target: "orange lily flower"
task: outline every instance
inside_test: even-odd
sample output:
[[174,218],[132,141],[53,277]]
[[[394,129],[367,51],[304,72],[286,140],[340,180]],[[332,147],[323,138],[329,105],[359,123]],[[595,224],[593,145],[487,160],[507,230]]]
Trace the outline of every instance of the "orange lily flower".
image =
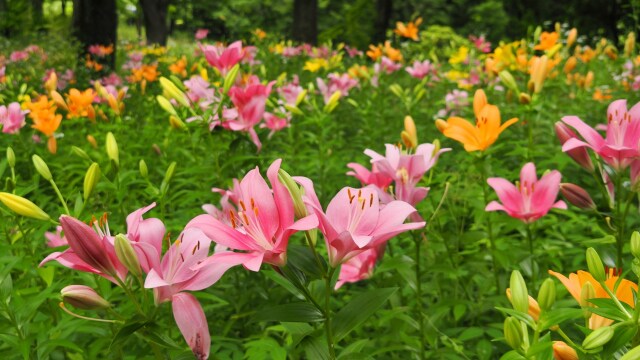
[[418,18],[414,21],[409,22],[406,26],[403,22],[396,22],[396,28],[394,31],[397,35],[417,41],[418,39],[418,27],[422,22],[422,18]]
[[179,76],[183,78],[187,76],[187,72],[186,69],[187,65],[187,61],[185,56],[182,56],[179,60],[169,66],[169,71],[170,69],[171,73]]
[[559,34],[556,32],[543,32],[540,36],[540,42],[538,45],[534,46],[534,50],[547,50],[552,48],[557,43],[559,38]]
[[476,119],[475,126],[466,120],[459,117],[450,117],[446,122],[440,118],[436,122],[436,126],[445,136],[458,141],[463,144],[466,151],[470,152],[479,150],[484,151],[496,141],[501,132],[519,120],[517,118],[513,118],[501,124],[500,112],[498,107],[488,103],[486,96],[483,90],[477,90],[474,96],[473,106]]
[[384,44],[384,52],[387,57],[391,60],[397,62],[402,61],[403,57],[400,50],[396,49],[391,46],[390,41],[386,41]]
[[157,70],[157,63],[152,65],[143,65],[140,67],[132,70],[132,74],[129,78],[131,82],[141,82],[144,80],[147,82],[152,82],[157,80],[159,73]]
[[382,46],[378,45],[379,46],[369,45],[369,49],[370,50],[366,51],[366,55],[372,59],[373,61],[377,61],[383,55],[382,52]]
[[[528,314],[537,322],[539,318],[541,310],[538,303],[532,296],[528,295]],[[510,288],[507,288],[506,293],[507,297],[510,302],[512,301],[511,291]]]
[[[593,277],[589,272],[580,270],[575,273],[571,273],[568,278],[559,273],[549,270],[549,273],[559,279],[575,299],[580,302],[582,287],[589,281],[595,290],[595,298],[610,298],[609,294],[603,288]],[[614,275],[613,269],[610,269],[605,285],[613,292],[618,300],[627,304],[634,308],[635,304],[633,297],[633,291],[638,291],[638,285],[628,280],[624,279],[620,280],[618,287],[614,290],[615,285],[618,281],[619,277]],[[612,324],[614,321],[595,314],[592,314],[589,320],[589,327],[594,330],[598,328]]]
[[87,89],[82,92],[72,87],[67,95],[67,103],[68,111],[67,118],[88,117],[94,120],[95,116],[95,112],[91,105],[93,102],[96,95],[95,91],[92,89]]

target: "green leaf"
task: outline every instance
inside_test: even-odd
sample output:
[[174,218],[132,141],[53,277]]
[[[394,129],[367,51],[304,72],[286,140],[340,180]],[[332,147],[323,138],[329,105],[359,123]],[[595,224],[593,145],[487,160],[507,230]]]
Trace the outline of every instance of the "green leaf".
[[292,322],[315,322],[324,320],[323,314],[314,306],[308,303],[301,302],[303,303],[293,303],[273,306],[265,308],[259,311],[253,318],[256,321],[269,321]]
[[348,333],[361,324],[386,302],[389,297],[398,289],[396,288],[384,288],[372,290],[361,294],[355,297],[338,312],[335,316],[332,324],[334,341],[338,341],[345,337]]
[[338,359],[342,359],[346,357],[349,358],[348,355],[361,355],[360,353],[370,341],[369,339],[361,339],[352,343],[348,346],[338,355]]
[[557,325],[567,320],[572,319],[578,319],[583,317],[583,309],[561,308],[559,309],[555,309],[544,313],[541,317],[539,325],[541,329],[546,329],[552,326]]
[[529,327],[533,328],[535,327],[535,323],[533,319],[530,315],[513,309],[500,307],[496,307],[496,309],[514,317],[520,320],[525,322]]
[[43,280],[44,280],[48,287],[51,286],[54,277],[55,269],[54,267],[37,267],[37,272]]
[[308,246],[296,245],[289,245],[287,252],[288,265],[294,266],[304,272],[309,278],[320,279],[326,271],[326,264],[323,258],[320,256],[322,268],[320,268],[312,251]]
[[109,350],[115,346],[119,345],[129,339],[131,335],[147,324],[147,322],[143,321],[138,318],[134,318],[134,319],[120,328],[112,340],[109,346]]
[[526,360],[526,358],[514,350],[513,350],[504,354],[500,359],[501,360]]

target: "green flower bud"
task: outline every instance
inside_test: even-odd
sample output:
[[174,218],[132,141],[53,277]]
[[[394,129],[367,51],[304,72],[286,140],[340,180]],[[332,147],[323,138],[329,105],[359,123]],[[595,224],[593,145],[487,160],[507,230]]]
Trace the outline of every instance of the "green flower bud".
[[631,236],[631,251],[635,258],[640,258],[640,234],[638,231],[634,231]]
[[307,216],[307,210],[305,205],[302,199],[302,195],[300,187],[298,185],[287,172],[282,169],[279,169],[278,178],[287,189],[288,190],[293,202],[295,216],[298,220]]
[[165,77],[160,77],[159,81],[164,91],[168,94],[171,99],[175,99],[177,102],[186,107],[191,107],[187,99],[185,94],[178,88],[174,82],[170,80]]
[[100,178],[101,174],[99,164],[94,162],[90,166],[87,171],[85,175],[83,187],[83,197],[84,201],[87,201],[97,184]]
[[175,169],[177,165],[177,164],[175,161],[171,163],[167,169],[163,182],[168,183],[169,183],[175,172]]
[[501,81],[505,86],[513,91],[517,94],[520,92],[517,85],[516,81],[511,73],[507,70],[501,70],[498,75]]
[[78,156],[84,159],[91,161],[91,159],[89,155],[83,150],[80,148],[76,146],[72,146],[71,149],[72,152]]
[[7,157],[8,164],[11,168],[15,168],[16,158],[15,159],[15,154],[12,148],[11,147],[7,147],[6,152],[6,159]]
[[331,113],[337,106],[339,102],[339,100],[341,96],[341,91],[337,90],[330,97],[323,109],[324,113]]
[[594,248],[587,248],[586,255],[587,263],[589,271],[596,281],[601,282],[605,282],[606,278],[604,267],[602,262],[598,254]]
[[555,301],[556,295],[556,289],[555,284],[553,280],[548,277],[542,284],[540,288],[537,300],[541,309],[545,311],[549,310],[553,305]]
[[584,317],[588,319],[591,315],[591,311],[587,310],[587,308],[591,307],[589,300],[596,297],[595,289],[592,283],[588,281],[582,286],[581,291],[579,304],[583,308],[584,312]]
[[106,138],[106,148],[107,154],[110,160],[111,160],[117,165],[115,166],[119,166],[119,150],[118,145],[114,136],[112,132],[108,132]]
[[120,234],[115,236],[114,245],[116,255],[120,261],[133,275],[137,276],[141,276],[141,267],[136,253],[126,235]]
[[50,219],[49,215],[31,201],[23,197],[9,193],[4,192],[0,192],[0,201],[11,210],[16,213],[20,215],[40,220],[48,220]]
[[524,313],[528,313],[529,304],[528,299],[528,293],[527,289],[526,284],[520,272],[515,269],[512,273],[510,280],[511,297],[511,301],[513,305],[514,309],[520,311]]
[[523,335],[521,326],[520,321],[513,317],[508,317],[504,323],[504,334],[506,343],[513,349],[518,350],[521,348],[523,340]]
[[141,159],[139,163],[139,169],[140,173],[143,178],[147,178],[148,176],[148,170],[146,162],[145,163],[144,159]]
[[158,95],[156,98],[161,108],[167,112],[168,113],[177,117],[178,115],[176,111],[173,106],[168,99],[161,95]]
[[582,343],[582,347],[586,350],[591,350],[602,346],[606,344],[613,337],[614,333],[614,329],[609,326],[605,326],[595,330],[586,337]]
[[227,93],[233,84],[234,84],[240,68],[239,64],[236,64],[235,66],[230,69],[226,76],[224,80],[223,87],[223,93]]
[[33,163],[37,171],[42,177],[48,181],[52,181],[52,175],[47,165],[43,159],[39,156],[37,155],[33,155],[32,158]]
[[618,360],[635,360],[640,358],[640,346],[637,346],[628,352],[623,356]]

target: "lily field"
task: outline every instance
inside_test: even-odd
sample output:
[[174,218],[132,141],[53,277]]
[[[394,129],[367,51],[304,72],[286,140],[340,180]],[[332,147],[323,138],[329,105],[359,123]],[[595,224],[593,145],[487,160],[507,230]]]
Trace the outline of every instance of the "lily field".
[[193,39],[155,48],[131,41],[92,46],[79,63],[71,44],[50,34],[29,42],[0,39],[0,148],[6,155],[0,161],[0,354],[7,359],[467,359],[640,359],[640,308],[637,297],[640,262],[640,61],[633,31],[618,41],[582,36],[580,30],[559,24],[540,27],[522,39],[491,44],[482,36],[463,37],[442,26],[423,27],[418,19],[398,25],[385,42],[362,49],[334,43],[315,46],[287,41],[258,29],[245,39],[221,43],[208,38],[204,28]]

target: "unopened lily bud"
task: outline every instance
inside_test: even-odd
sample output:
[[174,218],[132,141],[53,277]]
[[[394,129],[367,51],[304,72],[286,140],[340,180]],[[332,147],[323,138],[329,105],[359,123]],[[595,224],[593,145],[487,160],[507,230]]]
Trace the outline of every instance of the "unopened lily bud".
[[401,133],[401,137],[404,144],[407,148],[411,149],[415,149],[418,144],[417,131],[414,120],[411,116],[406,116],[404,119],[404,129]]
[[[528,308],[527,313],[535,320],[533,321],[538,321],[540,314],[541,310],[539,305],[537,301],[532,297],[528,294]],[[513,306],[511,291],[510,287],[506,290],[506,294],[508,299],[512,304]]]
[[68,111],[68,107],[62,96],[56,91],[55,90],[50,92],[50,95],[55,104],[59,107],[63,109]]
[[296,101],[295,105],[298,106],[304,101],[308,92],[306,89],[304,90],[302,90],[298,95],[296,99]]
[[584,84],[584,88],[587,89],[591,88],[592,85],[594,80],[594,75],[593,71],[589,71],[585,77]]
[[49,215],[31,201],[23,197],[9,193],[4,192],[0,192],[0,201],[11,210],[16,213],[20,215],[40,220],[48,220],[50,219]]
[[633,53],[635,46],[635,34],[634,32],[630,32],[625,40],[624,49],[625,56],[630,57]]
[[88,199],[99,181],[101,172],[98,163],[95,162],[90,165],[85,175],[83,187],[83,197],[85,201]]
[[594,286],[590,281],[586,281],[583,285],[581,289],[579,305],[583,308],[584,312],[584,317],[588,319],[591,315],[591,311],[586,309],[592,306],[588,300],[595,298],[596,295]]
[[161,108],[171,115],[178,116],[176,111],[173,106],[168,99],[161,95],[158,95],[156,98]]
[[564,68],[563,66],[563,71],[565,74],[569,74],[570,73],[574,70],[577,65],[577,58],[574,56],[570,56],[565,63]]
[[398,97],[401,98],[405,95],[404,94],[402,87],[398,84],[393,84],[389,86],[389,90]]
[[94,136],[89,134],[89,135],[86,136],[86,138],[90,145],[91,145],[95,150],[98,146],[97,142]]
[[46,163],[41,157],[37,155],[33,155],[32,158],[33,163],[36,170],[45,180],[50,181],[52,180],[52,175]]
[[108,132],[106,138],[106,151],[109,158],[111,160],[117,165],[115,166],[119,166],[119,150],[117,142],[112,132]]
[[94,290],[88,286],[80,285],[71,285],[61,289],[61,294],[64,302],[80,309],[89,310],[107,309],[111,304],[103,298]]
[[589,271],[596,281],[601,282],[605,282],[606,278],[604,267],[600,257],[597,252],[594,248],[591,247],[586,250],[586,258]]
[[49,76],[44,85],[45,90],[49,93],[54,92],[57,87],[57,83],[58,79],[57,78],[57,74],[53,71]]
[[331,96],[324,107],[323,111],[326,113],[331,113],[337,106],[339,102],[339,100],[341,96],[341,91],[337,90]]
[[538,93],[541,91],[548,72],[547,66],[548,62],[548,57],[545,55],[543,55],[534,62],[531,72],[531,79],[533,83],[533,92]]
[[302,199],[302,194],[301,190],[299,186],[287,172],[282,169],[279,169],[278,178],[283,185],[287,188],[292,199],[294,207],[294,211],[296,219],[300,219],[306,217],[308,214],[306,207]]
[[556,289],[555,284],[553,280],[548,277],[542,284],[539,291],[538,296],[538,302],[542,310],[547,311],[552,307],[555,302],[556,296]]
[[511,301],[515,310],[522,312],[527,313],[529,308],[528,295],[526,284],[520,272],[516,270],[514,270],[511,275],[510,280],[510,287],[512,296]]
[[511,73],[507,70],[501,70],[498,75],[501,81],[506,87],[510,89],[515,93],[520,93],[516,81]]
[[136,253],[126,235],[120,234],[115,236],[114,245],[116,255],[122,264],[135,276],[140,276],[142,272],[140,263]]
[[286,104],[284,106],[286,110],[296,115],[304,115],[304,114],[300,109],[299,107]]
[[[585,169],[590,172],[594,172],[595,168],[593,163],[585,147],[579,147],[566,152],[573,160]],[[559,121],[554,124],[556,134],[561,144],[566,143],[569,139],[578,137],[565,123]]]
[[117,100],[116,99],[112,94],[107,94],[106,98],[109,106],[116,114],[120,114],[120,107]]
[[587,350],[595,349],[604,345],[611,340],[614,334],[614,329],[609,326],[605,326],[595,330],[586,337],[582,343],[582,347]]
[[173,115],[170,115],[169,119],[170,125],[173,128],[179,130],[183,130],[187,128],[186,124],[178,117]]
[[631,236],[631,251],[635,258],[640,258],[640,234],[638,231],[634,231]]
[[619,360],[633,360],[640,359],[640,346],[636,346],[636,347],[632,349],[622,356]]
[[239,64],[237,64],[233,67],[232,67],[226,75],[224,80],[223,87],[223,93],[227,93],[233,84],[234,84],[240,68]]
[[522,345],[523,337],[522,329],[520,323],[520,321],[513,317],[508,317],[504,323],[504,334],[506,343],[512,348],[516,350],[520,349]]
[[180,104],[186,107],[190,107],[190,105],[185,94],[177,87],[175,83],[165,77],[160,77],[159,81],[164,91],[168,94],[170,98],[176,100]]
[[83,150],[80,148],[76,146],[72,146],[71,149],[72,152],[78,156],[82,158],[87,160],[91,160],[91,159],[87,153]]
[[531,103],[532,99],[532,98],[528,93],[522,92],[519,95],[519,103],[524,105],[529,104]]
[[545,55],[550,58],[553,58],[556,53],[562,48],[562,44],[558,43],[557,44],[550,48],[545,51]]
[[577,207],[581,209],[590,210],[596,210],[596,205],[586,190],[579,186],[571,183],[560,183],[560,191],[562,195],[568,202]]
[[147,178],[148,176],[148,168],[146,162],[143,160],[145,159],[141,159],[139,163],[139,169],[140,173],[143,178]]
[[576,350],[571,347],[562,341],[554,341],[552,346],[553,350],[554,360],[579,360]]
[[569,47],[573,45],[576,41],[577,40],[578,32],[576,28],[572,28],[569,32],[567,38],[567,46]]
[[6,152],[6,156],[8,164],[11,168],[15,168],[16,161],[15,154],[12,148],[11,147],[7,147]]
[[176,166],[177,166],[177,163],[175,161],[171,163],[167,169],[163,182],[168,183],[174,175]]

